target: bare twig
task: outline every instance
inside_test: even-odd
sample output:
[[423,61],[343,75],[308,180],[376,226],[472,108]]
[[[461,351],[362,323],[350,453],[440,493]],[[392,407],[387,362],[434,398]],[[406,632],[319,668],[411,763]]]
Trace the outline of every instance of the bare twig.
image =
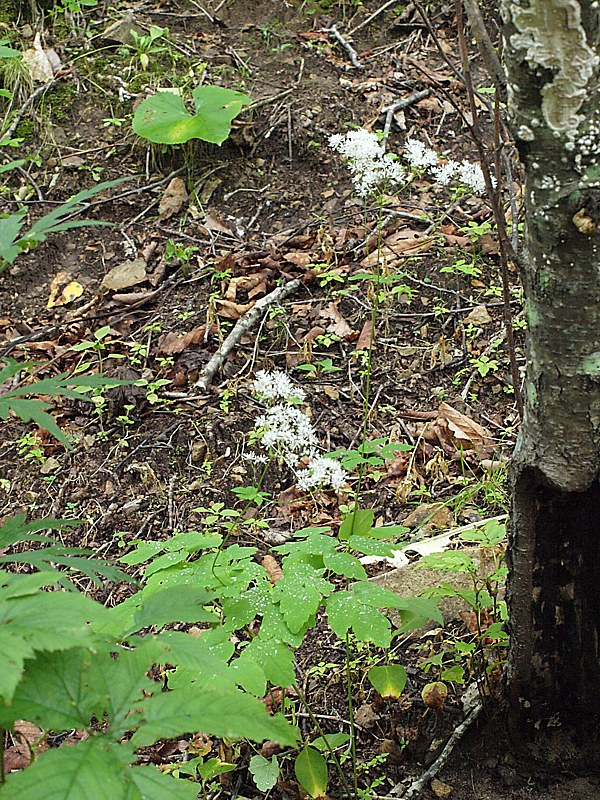
[[394,115],[396,112],[405,108],[424,99],[430,95],[430,89],[415,92],[397,101],[382,109],[380,113],[386,115],[384,127],[384,133],[381,142],[382,147],[385,149]]
[[219,349],[214,354],[202,372],[195,386],[205,390],[209,387],[215,375],[222,365],[227,356],[239,342],[243,335],[255,325],[269,306],[278,303],[297,290],[302,282],[298,277],[277,288],[264,297],[258,300],[252,308],[243,316],[237,322],[233,329],[226,338]]
[[323,32],[334,38],[342,47],[347,53],[351,63],[356,69],[363,69],[364,65],[359,61],[357,52],[338,30],[335,24],[323,31]]
[[0,139],[0,146],[3,146],[12,136],[23,116],[27,110],[37,98],[58,83],[61,78],[56,78],[49,81],[32,93],[16,113],[10,125]]
[[379,9],[374,12],[366,19],[358,25],[351,30],[348,35],[351,36],[374,20],[378,16],[386,10],[391,7],[397,4],[398,0],[388,0]]
[[400,796],[408,800],[423,790],[427,783],[435,777],[446,763],[452,752],[457,744],[469,728],[475,721],[481,712],[483,707],[481,703],[477,703],[460,725],[458,725],[439,756],[428,769],[403,792],[404,787],[399,783],[392,791],[392,794]]
[[464,0],[464,5],[470,26],[478,48],[480,55],[486,66],[496,86],[497,90],[504,90],[506,87],[506,75],[491,40],[481,14],[480,8],[477,0]]

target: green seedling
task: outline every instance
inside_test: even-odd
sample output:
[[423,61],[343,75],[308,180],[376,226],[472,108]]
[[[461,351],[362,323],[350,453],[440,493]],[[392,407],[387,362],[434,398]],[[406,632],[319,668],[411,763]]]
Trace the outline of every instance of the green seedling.
[[133,129],[139,136],[155,143],[174,145],[184,143],[194,138],[220,145],[229,136],[233,119],[238,116],[244,106],[250,103],[251,99],[242,93],[221,87],[204,85],[192,90],[192,96],[195,109],[195,114],[188,113],[181,96],[170,92],[161,91],[143,101],[135,112],[133,120]]

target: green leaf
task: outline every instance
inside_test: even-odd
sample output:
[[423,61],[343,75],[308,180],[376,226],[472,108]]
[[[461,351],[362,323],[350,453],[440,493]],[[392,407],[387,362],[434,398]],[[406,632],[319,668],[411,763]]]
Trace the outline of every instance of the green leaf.
[[5,217],[0,217],[0,259],[11,265],[22,250],[17,243],[17,239],[23,225],[26,212],[18,212]]
[[331,747],[332,750],[345,745],[350,741],[350,736],[347,734],[338,733],[340,734],[327,734],[321,737],[317,737],[315,740],[311,741],[310,746],[315,748],[320,751],[328,753]]
[[280,771],[279,764],[276,756],[273,756],[270,761],[260,755],[255,755],[250,759],[249,766],[249,771],[252,775],[255,783],[258,789],[263,792],[267,792],[275,786],[279,777]]
[[139,794],[130,796],[126,800],[137,800],[137,796],[142,800],[197,800],[198,794],[198,784],[185,780],[179,779],[163,774],[156,768],[152,766],[136,766],[129,770],[130,778]]
[[391,639],[391,626],[389,620],[380,612],[363,603],[354,593],[341,591],[335,593],[329,597],[326,603],[326,610],[330,627],[340,639],[344,639],[347,633],[351,628],[359,641],[372,642],[378,646],[385,648],[389,646]]
[[46,729],[63,730],[71,728],[88,728],[92,714],[101,715],[108,703],[108,698],[102,695],[102,687],[98,687],[91,679],[92,654],[81,647],[55,652],[38,652],[35,659],[26,660],[23,679],[16,689],[11,703],[7,706],[0,705],[0,721],[6,726],[18,719],[26,719]]
[[121,746],[107,742],[101,737],[92,737],[72,747],[50,749],[44,752],[28,767],[20,772],[9,774],[0,791],[1,800],[24,800],[28,798],[39,800],[140,800],[141,794],[131,794],[129,772],[122,763],[126,749]]
[[292,632],[297,632],[303,627],[310,617],[316,613],[324,596],[329,595],[333,588],[332,584],[321,577],[323,570],[316,570],[308,564],[294,562],[292,569],[286,570],[284,564],[284,577],[275,583],[274,592],[274,598],[279,600],[279,605],[286,624]]
[[0,698],[8,703],[12,698],[15,690],[20,681],[23,672],[25,659],[30,658],[34,655],[34,650],[30,643],[19,636],[18,632],[0,628]]
[[374,520],[374,512],[370,509],[358,509],[347,514],[344,518],[339,530],[339,538],[343,541],[347,540],[352,536],[367,536],[373,526]]
[[294,729],[282,716],[270,717],[261,701],[240,691],[229,689],[219,690],[216,686],[207,690],[191,687],[155,694],[144,703],[144,721],[131,741],[135,748],[152,744],[160,738],[169,738],[200,730],[215,736],[234,739],[247,738],[254,741],[275,740],[284,745],[293,745],[296,741]]
[[259,635],[253,639],[244,651],[244,655],[262,667],[267,680],[275,686],[287,688],[294,684],[296,680],[293,651],[285,645],[272,639],[266,639]]
[[357,558],[349,553],[341,552],[332,552],[324,555],[324,564],[327,569],[337,574],[352,579],[367,580],[367,573]]
[[220,145],[229,136],[232,121],[240,112],[243,106],[251,102],[250,98],[239,92],[215,86],[200,86],[192,91],[196,114],[192,115],[188,112],[181,97],[168,92],[159,92],[143,101],[135,112],[133,120],[133,130],[140,136],[153,142],[167,144],[180,144],[195,138]]
[[141,605],[136,613],[134,623],[138,630],[147,626],[152,626],[158,628],[170,622],[186,622],[195,623],[204,622],[215,623],[217,618],[214,612],[206,611],[202,606],[214,599],[215,595],[192,585],[170,586],[160,591],[153,593],[148,597],[143,596]]
[[407,680],[407,674],[405,669],[400,665],[384,665],[372,667],[367,674],[368,679],[377,692],[383,697],[399,698],[404,690]]
[[231,662],[229,669],[234,678],[235,682],[242,688],[251,694],[257,697],[263,697],[267,689],[265,672],[261,665],[256,662],[243,653],[240,657]]
[[322,755],[315,749],[311,747],[306,747],[300,753],[296,759],[294,766],[295,775],[302,788],[313,798],[322,798],[326,796],[328,780],[328,770],[326,761]]
[[[236,765],[222,761],[218,756],[205,760],[199,757],[196,767],[197,773],[204,782],[210,781],[221,774],[225,774],[236,769]],[[184,772],[183,764],[179,771]]]
[[12,48],[4,45],[0,45],[0,58],[13,59],[21,58],[23,54],[21,51]]

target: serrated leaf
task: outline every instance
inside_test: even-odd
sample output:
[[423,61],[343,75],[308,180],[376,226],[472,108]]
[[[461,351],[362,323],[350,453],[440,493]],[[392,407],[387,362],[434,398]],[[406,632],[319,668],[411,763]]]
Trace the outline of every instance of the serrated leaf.
[[34,656],[34,651],[30,643],[26,641],[18,635],[17,631],[7,630],[0,628],[0,698],[7,704],[12,698],[23,672],[25,659]]
[[326,610],[330,627],[340,639],[344,639],[349,630],[353,630],[354,634],[359,641],[372,642],[376,645],[385,648],[389,646],[391,639],[391,626],[389,620],[379,611],[363,603],[352,592],[336,592],[327,599]]
[[229,669],[236,683],[243,689],[256,697],[264,697],[267,688],[265,672],[261,665],[260,665],[243,653],[240,657],[231,662]]
[[10,706],[0,706],[0,722],[6,726],[18,719],[26,719],[48,729],[60,730],[88,727],[93,714],[101,715],[107,705],[107,699],[91,679],[92,654],[81,647],[54,652],[38,652],[35,659],[27,659],[22,680],[16,688]]
[[267,792],[275,786],[279,777],[280,771],[277,756],[273,756],[270,761],[260,755],[255,755],[250,759],[249,766],[249,770],[258,789],[263,792]]
[[329,595],[333,588],[332,584],[321,577],[323,570],[316,570],[308,564],[294,562],[292,569],[286,571],[284,566],[284,577],[275,583],[274,592],[274,598],[279,601],[279,606],[286,624],[293,633],[299,631],[312,616],[317,612],[323,597]]
[[339,530],[339,536],[340,540],[347,540],[352,536],[367,536],[373,526],[374,520],[374,512],[370,509],[358,509],[347,514],[344,518]]
[[195,138],[220,145],[229,136],[232,121],[240,112],[243,106],[251,102],[250,98],[238,92],[215,86],[201,86],[193,90],[192,95],[195,107],[194,116],[188,112],[181,97],[168,92],[159,92],[143,101],[134,114],[133,129],[137,134],[153,142],[165,144],[180,144]]
[[325,798],[328,781],[328,772],[327,763],[322,755],[315,749],[311,747],[306,747],[300,753],[296,759],[294,766],[294,770],[297,780],[305,791],[313,798]]
[[[129,774],[132,782],[139,793],[140,800],[197,800],[198,794],[198,784],[163,774],[155,766],[136,766],[131,769]],[[134,800],[134,796],[128,796],[126,800]]]
[[139,747],[152,744],[160,738],[169,738],[200,730],[215,736],[234,739],[245,738],[257,741],[272,739],[284,745],[295,744],[296,739],[293,727],[281,716],[270,717],[261,701],[239,691],[219,690],[216,686],[208,690],[190,688],[155,694],[144,703],[144,721],[131,740],[133,747]]
[[25,212],[19,212],[0,219],[0,260],[12,264],[21,251],[17,242],[18,236],[24,223]]
[[168,587],[149,596],[142,596],[142,602],[135,615],[134,623],[137,629],[152,626],[158,628],[170,622],[186,622],[195,623],[204,622],[213,623],[217,621],[216,613],[203,609],[204,605],[214,599],[215,594],[190,585]]
[[261,635],[255,637],[245,649],[244,654],[261,666],[267,679],[272,685],[286,688],[295,683],[296,679],[294,664],[294,653],[287,646],[272,639],[263,638],[261,630]]
[[363,580],[367,580],[367,573],[357,558],[349,553],[343,552],[331,552],[324,555],[324,564],[326,568],[336,574],[344,576],[351,579]]
[[24,800],[30,798],[37,800],[141,800],[141,793],[131,795],[129,770],[123,765],[120,746],[106,741],[101,737],[93,737],[72,747],[50,749],[44,752],[28,767],[20,772],[10,773],[0,791],[1,800]]
[[383,697],[399,698],[404,690],[407,680],[407,674],[405,669],[400,665],[396,664],[394,665],[385,665],[372,667],[367,674],[368,679],[377,692]]

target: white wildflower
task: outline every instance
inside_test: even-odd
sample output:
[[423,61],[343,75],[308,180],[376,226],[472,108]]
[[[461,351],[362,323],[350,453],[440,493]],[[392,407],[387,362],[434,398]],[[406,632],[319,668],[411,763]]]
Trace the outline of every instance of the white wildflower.
[[435,167],[440,160],[436,152],[426,147],[421,141],[411,139],[406,141],[403,154],[405,159],[416,169],[422,169],[430,167]]
[[262,370],[257,372],[253,387],[254,394],[262,400],[266,402],[274,400],[281,400],[291,402],[298,401],[302,402],[305,398],[305,393],[303,389],[294,385],[290,379],[284,372],[276,370],[269,372]]
[[314,456],[318,442],[316,434],[309,418],[298,409],[292,406],[279,404],[270,408],[256,419],[255,426],[259,431],[260,443],[265,450],[275,450],[289,466],[294,466],[300,456]]
[[479,164],[471,163],[467,161],[463,161],[459,168],[458,175],[459,180],[478,194],[483,194],[486,189],[483,173]]
[[404,179],[404,169],[391,155],[387,154],[379,143],[376,135],[364,129],[359,129],[342,135],[336,133],[329,138],[329,146],[347,159],[357,193],[361,196],[366,196],[372,193],[383,184],[397,184]]
[[456,160],[450,160],[445,164],[434,169],[433,168],[433,173],[439,183],[443,185],[448,185],[451,181],[459,172],[461,165]]
[[244,461],[248,461],[255,464],[264,464],[268,463],[268,458],[267,456],[250,451],[251,452],[244,453],[242,457]]
[[312,460],[307,469],[301,470],[296,473],[297,481],[297,487],[301,490],[305,491],[317,487],[326,488],[330,487],[336,491],[342,488],[347,482],[349,476],[342,467],[339,462],[333,459],[324,457],[317,457]]

